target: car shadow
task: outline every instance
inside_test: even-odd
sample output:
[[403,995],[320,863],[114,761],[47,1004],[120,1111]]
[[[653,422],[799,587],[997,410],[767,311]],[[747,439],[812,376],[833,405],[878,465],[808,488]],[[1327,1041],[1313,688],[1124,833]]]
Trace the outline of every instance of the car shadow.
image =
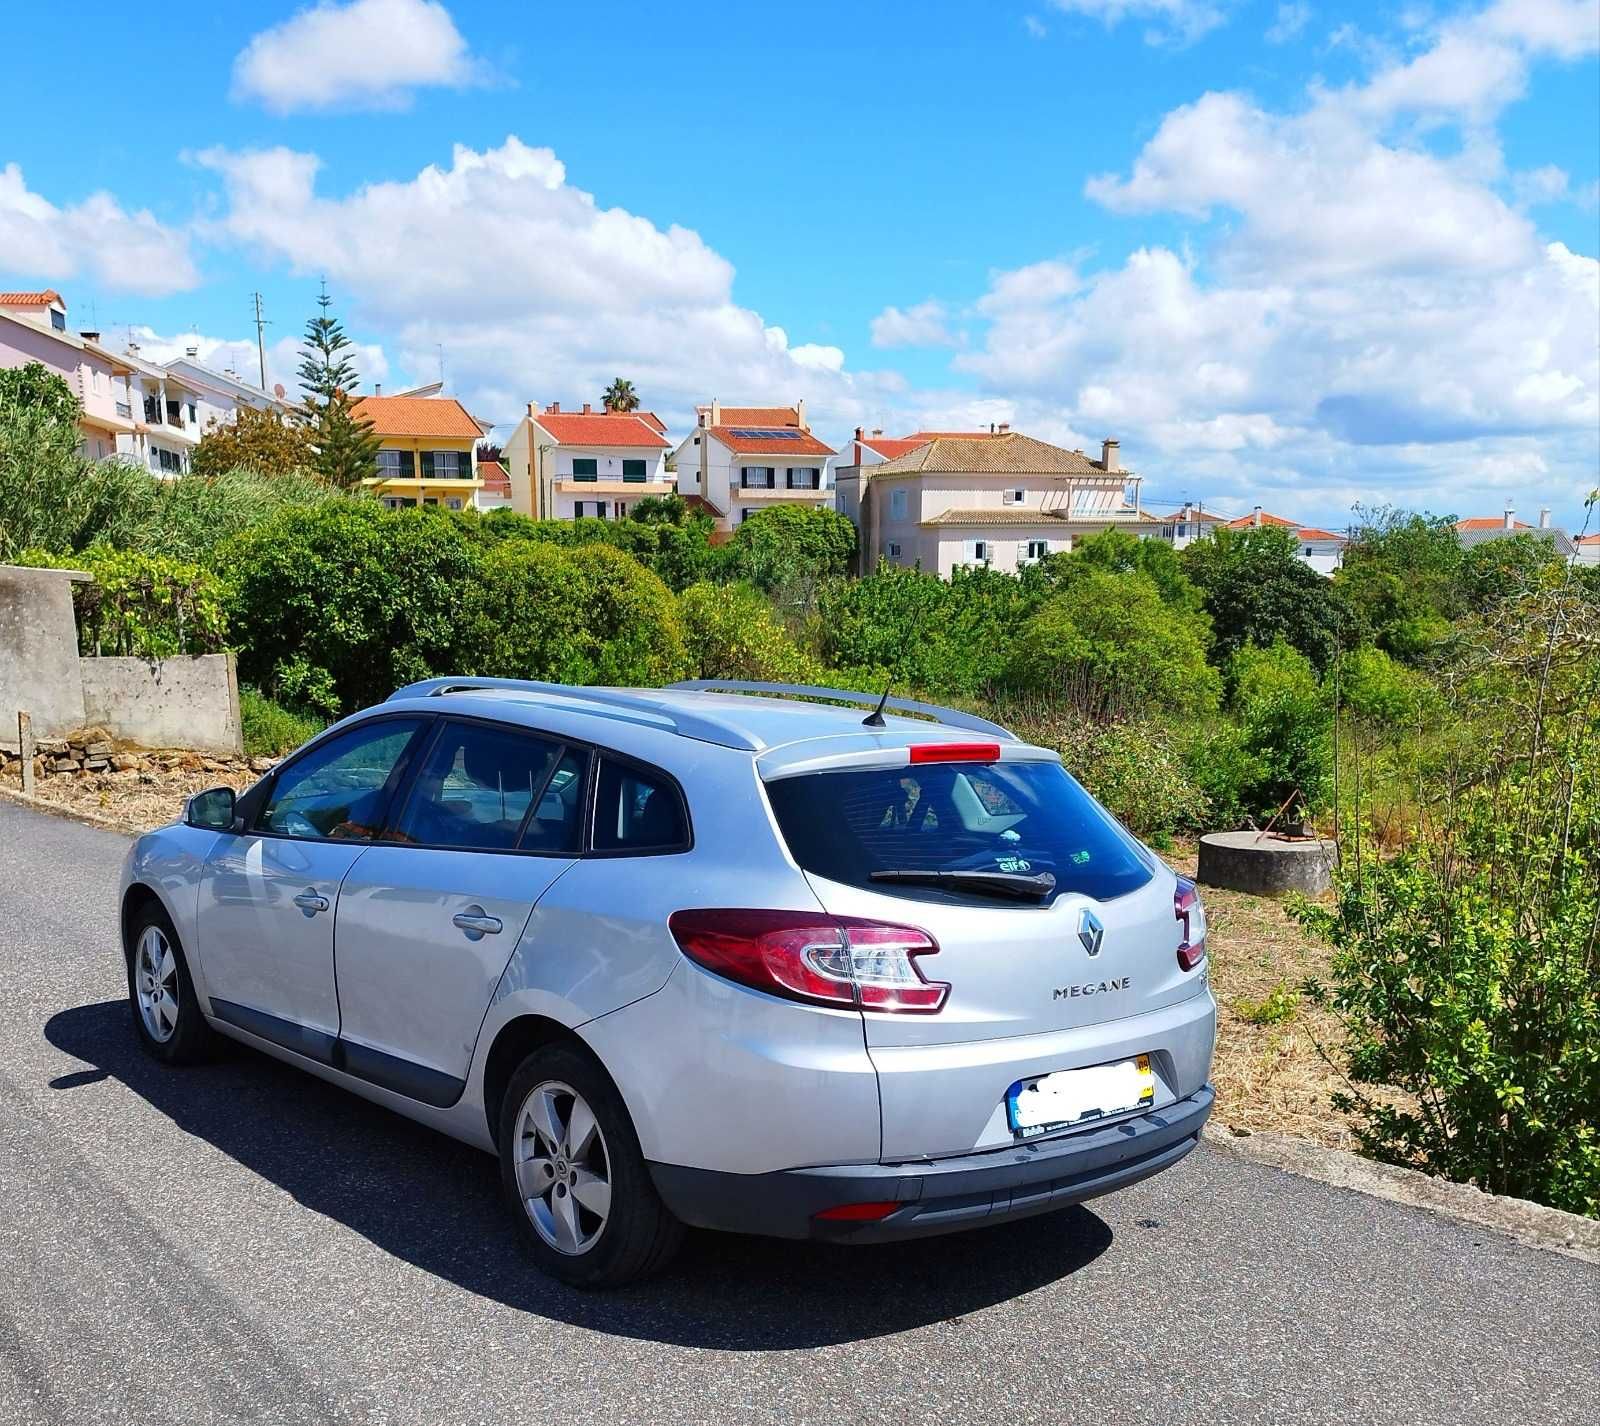
[[50,1082],[61,1093],[110,1076],[126,1085],[187,1132],[213,1145],[312,1209],[361,1234],[387,1252],[467,1290],[511,1307],[602,1332],[675,1344],[731,1350],[803,1349],[872,1338],[963,1316],[1057,1281],[1092,1262],[1111,1244],[1112,1232],[1099,1216],[1082,1206],[1025,1221],[921,1242],[856,1247],[781,1241],[703,1232],[691,1233],[677,1261],[659,1278],[607,1293],[580,1293],[541,1275],[524,1252],[502,1201],[493,1158],[232,1041],[209,1065],[184,1071],[162,1067],[137,1048],[127,1003],[118,999],[61,1010],[44,1027],[50,1044],[92,1067],[67,1073]]

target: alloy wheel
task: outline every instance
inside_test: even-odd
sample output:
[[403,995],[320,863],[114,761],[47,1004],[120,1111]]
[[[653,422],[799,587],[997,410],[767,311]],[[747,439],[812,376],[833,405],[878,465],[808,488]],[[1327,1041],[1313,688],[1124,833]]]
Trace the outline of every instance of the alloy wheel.
[[519,1195],[537,1233],[550,1247],[565,1255],[577,1257],[590,1249],[604,1230],[611,1208],[611,1166],[604,1135],[587,1100],[567,1084],[553,1080],[538,1084],[525,1098],[518,1114],[514,1147],[516,1179]]
[[175,953],[160,926],[150,925],[144,929],[137,944],[135,956],[135,991],[140,1015],[147,1033],[158,1043],[167,1043],[176,1031],[179,1012],[179,985]]

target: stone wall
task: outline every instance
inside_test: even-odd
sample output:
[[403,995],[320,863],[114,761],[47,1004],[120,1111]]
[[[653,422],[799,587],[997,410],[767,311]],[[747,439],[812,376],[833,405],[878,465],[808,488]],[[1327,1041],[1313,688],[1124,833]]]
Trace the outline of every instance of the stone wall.
[[114,740],[147,748],[183,748],[220,757],[236,757],[244,753],[234,655],[227,653],[192,656],[176,656],[153,662],[138,658],[88,657],[79,660],[85,722],[109,729]]
[[29,712],[37,737],[57,737],[85,725],[86,718],[71,584],[90,578],[84,573],[0,565],[0,744],[16,746],[18,710]]

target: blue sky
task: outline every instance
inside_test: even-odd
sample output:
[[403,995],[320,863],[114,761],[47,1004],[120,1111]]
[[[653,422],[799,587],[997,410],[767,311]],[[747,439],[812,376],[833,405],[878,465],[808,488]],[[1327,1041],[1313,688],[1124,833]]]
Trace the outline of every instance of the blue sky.
[[627,374],[677,430],[697,400],[806,400],[821,434],[839,444],[856,423],[896,431],[1000,420],[1074,446],[1115,434],[1157,506],[1194,496],[1232,514],[1254,505],[1338,527],[1358,500],[1479,514],[1547,505],[1574,527],[1600,467],[1600,15],[1590,0],[1499,0],[1486,6],[1341,6],[1196,0],[1044,0],[1032,5],[609,6],[603,11],[417,0],[219,8],[157,25],[119,6],[29,7],[8,19],[16,53],[72,57],[13,77],[0,99],[0,284],[59,287],[77,324],[246,365],[251,291],[265,294],[273,377],[292,385],[293,345],[325,274],[369,378],[391,389],[438,373],[484,418],[509,422],[528,400],[591,401],[611,374]]

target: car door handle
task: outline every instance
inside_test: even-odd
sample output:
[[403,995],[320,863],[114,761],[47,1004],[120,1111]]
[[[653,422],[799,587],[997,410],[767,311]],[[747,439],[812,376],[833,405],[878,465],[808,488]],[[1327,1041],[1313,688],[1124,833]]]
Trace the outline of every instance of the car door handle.
[[453,915],[452,924],[466,933],[470,939],[479,939],[485,934],[499,934],[503,928],[503,923],[500,918],[488,914],[480,907],[471,907],[466,911]]
[[307,889],[293,898],[294,904],[303,910],[313,914],[327,910],[330,904],[327,898],[321,895],[311,888]]

